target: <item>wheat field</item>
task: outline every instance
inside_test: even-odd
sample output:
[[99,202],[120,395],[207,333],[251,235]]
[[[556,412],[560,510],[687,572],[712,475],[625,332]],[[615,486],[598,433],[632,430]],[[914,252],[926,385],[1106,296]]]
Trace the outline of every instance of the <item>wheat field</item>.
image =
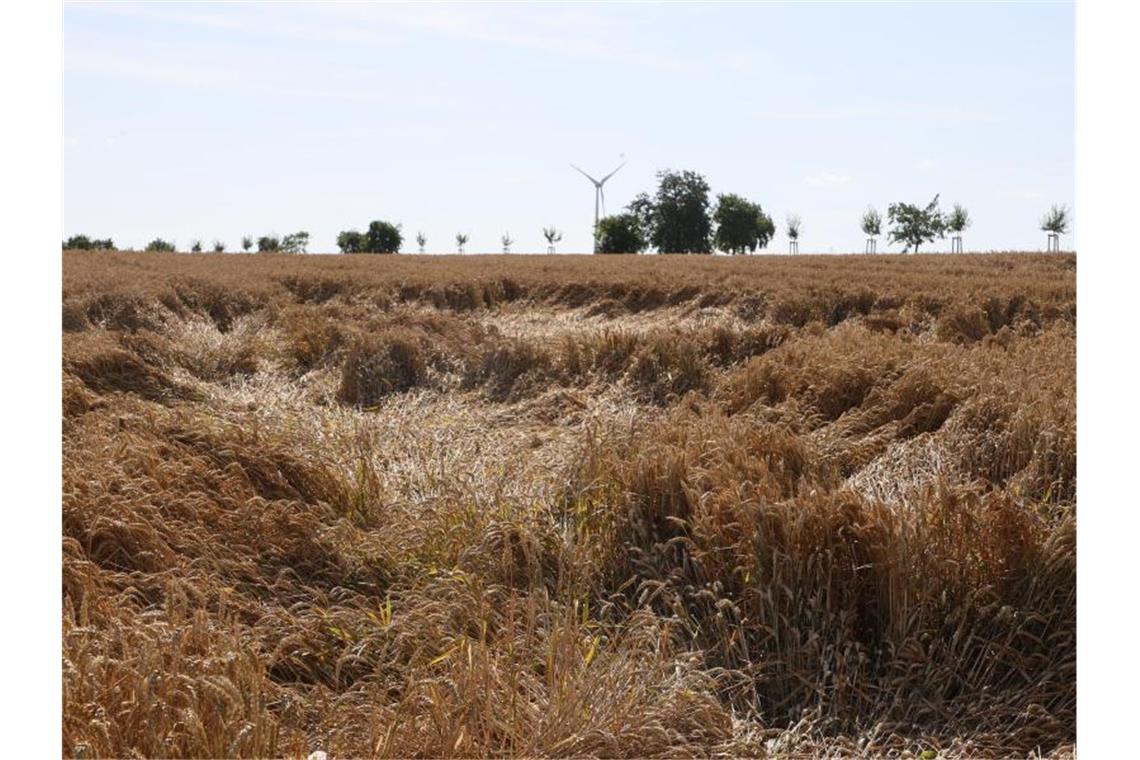
[[1072,756],[1076,745],[1075,256],[1028,254],[827,257],[335,256],[63,253],[62,752],[67,757],[302,757],[321,749],[333,757]]

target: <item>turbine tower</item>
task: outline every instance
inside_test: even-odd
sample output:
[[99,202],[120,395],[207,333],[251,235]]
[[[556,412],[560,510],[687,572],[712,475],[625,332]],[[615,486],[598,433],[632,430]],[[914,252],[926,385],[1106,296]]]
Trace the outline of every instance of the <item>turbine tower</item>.
[[597,253],[597,229],[600,217],[599,214],[599,208],[604,214],[604,183],[627,163],[623,160],[621,164],[611,172],[600,180],[597,180],[575,165],[571,164],[570,165],[588,179],[595,187],[595,206],[594,241],[593,252]]

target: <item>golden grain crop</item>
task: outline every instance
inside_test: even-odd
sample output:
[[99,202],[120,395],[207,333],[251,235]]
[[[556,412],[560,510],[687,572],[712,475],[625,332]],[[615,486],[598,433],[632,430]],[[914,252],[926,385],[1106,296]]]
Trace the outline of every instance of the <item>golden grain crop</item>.
[[1076,669],[1075,257],[1068,255],[797,257],[484,257],[199,255],[65,252],[63,284],[63,754],[70,756],[356,756],[919,756],[1071,755],[1075,749]]

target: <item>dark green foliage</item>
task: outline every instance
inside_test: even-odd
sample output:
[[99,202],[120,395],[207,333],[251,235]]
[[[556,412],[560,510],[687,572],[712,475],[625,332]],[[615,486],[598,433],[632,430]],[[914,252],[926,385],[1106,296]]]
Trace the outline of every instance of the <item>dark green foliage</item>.
[[1058,206],[1054,205],[1046,215],[1041,219],[1041,230],[1058,235],[1067,233],[1070,222],[1068,207],[1064,205]]
[[946,230],[952,233],[959,234],[969,227],[972,222],[967,210],[961,204],[955,204],[952,210],[946,219]]
[[149,252],[174,252],[176,249],[174,243],[166,241],[160,238],[156,238],[146,245],[145,250]]
[[712,223],[709,213],[709,185],[703,176],[695,172],[666,170],[658,173],[658,188],[652,201],[645,195],[638,196],[628,208],[639,222],[643,235],[660,253],[711,253]]
[[281,246],[281,240],[276,236],[263,236],[257,239],[257,247],[259,252],[276,252],[280,250]]
[[872,207],[868,207],[861,220],[861,230],[869,237],[876,237],[881,234],[881,230],[882,218],[878,211]]
[[786,230],[788,238],[793,241],[797,241],[800,235],[801,227],[801,218],[797,215],[788,215],[786,222]]
[[309,233],[305,231],[300,231],[295,233],[284,236],[281,242],[281,250],[285,253],[301,254],[306,252],[307,247],[309,240]]
[[366,232],[362,233],[355,230],[342,231],[337,238],[337,244],[343,254],[360,253],[391,254],[398,253],[403,243],[403,237],[399,225],[394,225],[388,222],[376,220],[370,223]]
[[247,235],[242,237],[241,244],[242,249],[248,252],[252,248],[253,244],[253,239]]
[[336,240],[337,245],[342,253],[349,254],[361,253],[365,252],[365,236],[357,230],[347,230],[339,233]]
[[74,235],[63,242],[62,247],[65,250],[117,250],[113,242],[110,238],[106,239],[92,239],[85,235]]
[[925,208],[905,203],[892,203],[888,209],[888,218],[892,226],[888,234],[888,240],[892,243],[900,242],[904,244],[904,253],[912,250],[917,253],[922,243],[931,242],[936,238],[945,237],[946,221],[938,206],[939,197],[937,194]]
[[365,252],[371,253],[392,254],[397,253],[402,246],[403,240],[400,227],[385,221],[372,221],[365,236]]
[[714,214],[716,224],[715,243],[722,250],[735,254],[755,251],[758,247],[765,248],[775,233],[774,223],[763,211],[760,204],[753,203],[736,194],[721,194],[718,199]]
[[198,253],[202,252],[203,247],[201,240],[193,240],[191,246],[191,252]]
[[225,251],[225,244],[221,241],[215,240],[212,247],[215,253],[221,253]]
[[646,242],[636,216],[632,212],[604,217],[599,220],[597,232],[597,253],[607,254],[622,253],[641,253],[646,247]]

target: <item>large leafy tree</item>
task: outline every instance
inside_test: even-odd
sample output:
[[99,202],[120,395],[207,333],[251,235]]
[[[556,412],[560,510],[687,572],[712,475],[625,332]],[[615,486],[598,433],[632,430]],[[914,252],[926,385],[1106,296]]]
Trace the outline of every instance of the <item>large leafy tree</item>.
[[642,193],[626,208],[636,219],[643,237],[662,253],[712,253],[712,222],[709,211],[709,185],[703,176],[694,171],[667,171],[658,172],[658,187],[653,199]]
[[757,247],[764,248],[775,234],[775,226],[771,218],[766,215],[759,204],[751,202],[736,194],[723,194],[718,196],[713,218],[716,224],[715,243],[718,248],[733,254],[741,254],[755,251]]
[[388,222],[378,220],[370,223],[365,236],[365,247],[363,252],[383,254],[394,254],[399,252],[403,243],[403,238],[399,225],[394,225]]
[[888,219],[892,226],[888,233],[889,243],[904,243],[904,254],[911,251],[918,252],[921,244],[931,242],[935,239],[945,237],[946,221],[938,205],[939,195],[935,195],[932,201],[924,208],[905,203],[892,203],[888,208]]
[[258,238],[257,243],[257,248],[259,252],[276,252],[280,250],[281,246],[281,240],[275,235],[270,235],[268,236],[263,236]]
[[639,220],[632,212],[604,217],[599,220],[597,231],[597,254],[640,253],[646,249],[646,241]]
[[253,246],[253,241],[252,236],[246,235],[241,238],[241,246],[243,250],[248,252]]
[[298,254],[305,253],[309,240],[309,233],[304,230],[284,236],[281,242],[281,250],[286,253],[291,253]]
[[365,248],[365,238],[363,234],[356,230],[347,230],[339,233],[336,239],[336,244],[342,253],[349,254],[363,253]]

